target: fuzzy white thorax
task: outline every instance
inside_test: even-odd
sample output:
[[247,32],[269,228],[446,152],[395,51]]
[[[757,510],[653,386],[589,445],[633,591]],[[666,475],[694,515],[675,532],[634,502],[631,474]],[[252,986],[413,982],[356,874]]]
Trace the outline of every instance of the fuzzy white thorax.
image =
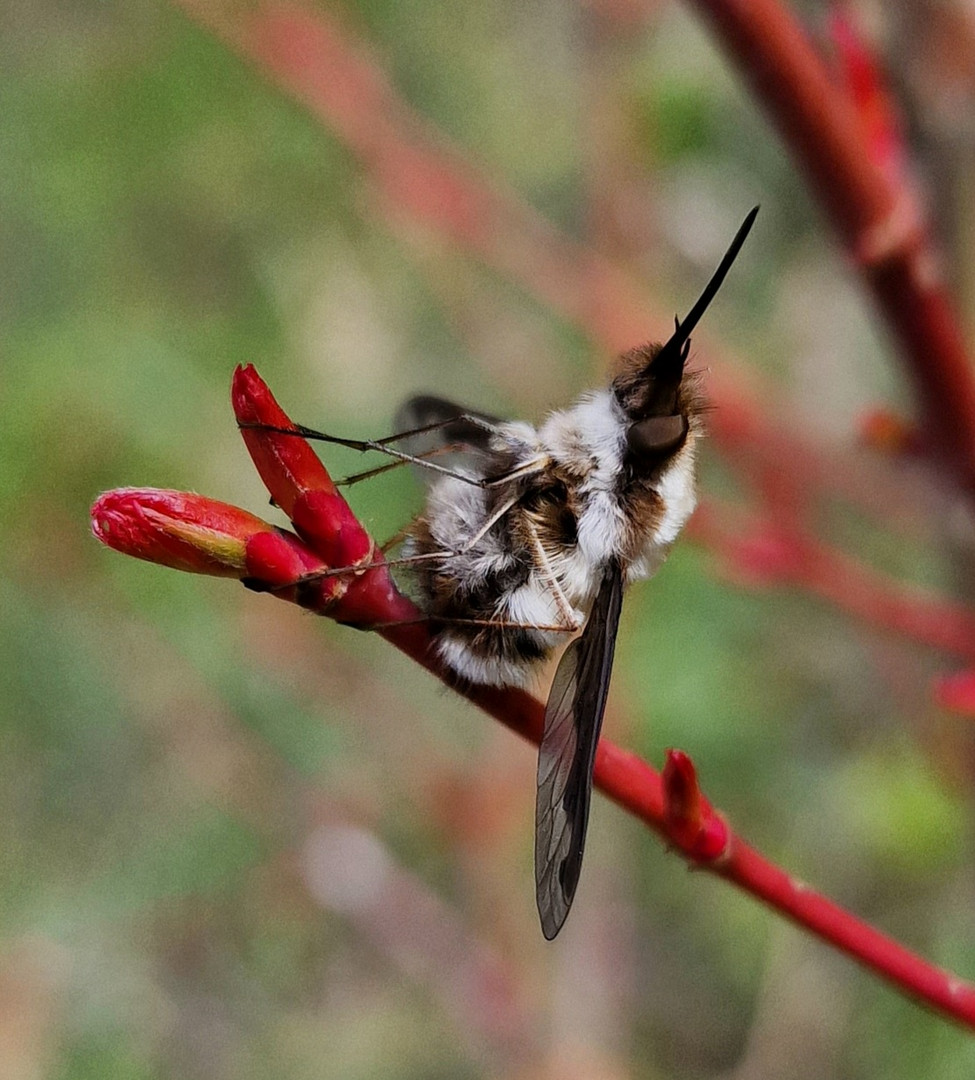
[[[562,473],[578,477],[577,543],[559,551],[546,551],[550,569],[570,607],[575,628],[582,628],[608,560],[622,557],[626,538],[631,532],[619,495],[628,421],[611,389],[588,393],[568,409],[551,413],[538,430],[523,422],[501,424],[492,438],[495,449],[513,453],[519,463],[539,460],[562,466]],[[450,557],[451,573],[469,590],[510,568],[517,558],[502,541],[503,522],[466,551],[462,549],[481,529],[489,516],[489,493],[452,476],[435,479],[428,494],[426,518],[433,542],[443,552],[460,552]],[[695,506],[693,462],[696,431],[693,425],[685,443],[662,471],[655,486],[662,501],[662,513],[635,559],[624,560],[626,583],[652,576]],[[565,613],[544,573],[535,569],[526,583],[497,595],[494,618],[530,627],[565,625]],[[440,657],[451,669],[472,682],[500,685],[527,685],[534,667],[499,657],[490,659],[470,652],[462,634],[451,633],[449,626],[437,637]],[[566,633],[537,630],[533,635],[548,651],[568,641]]]
[[[578,519],[578,547],[564,559],[567,590],[584,602],[590,600],[608,558],[620,555],[627,524],[617,493],[625,450],[628,421],[611,389],[587,393],[572,408],[553,413],[542,426],[539,440],[554,459],[588,474],[579,489],[586,499]],[[698,432],[693,425],[685,442],[662,471],[656,485],[663,504],[663,516],[646,538],[642,551],[626,567],[626,584],[652,576],[663,562],[667,552],[695,508],[694,448]]]

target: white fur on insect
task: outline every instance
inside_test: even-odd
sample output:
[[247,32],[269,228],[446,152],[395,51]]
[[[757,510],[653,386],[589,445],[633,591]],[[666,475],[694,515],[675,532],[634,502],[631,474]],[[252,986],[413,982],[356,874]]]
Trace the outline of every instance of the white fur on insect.
[[[580,595],[591,597],[603,566],[619,550],[627,525],[617,495],[619,477],[623,469],[628,421],[611,389],[588,392],[572,407],[552,413],[541,427],[540,436],[553,460],[589,473],[578,489],[587,496],[586,506],[578,521],[578,551],[564,553],[569,575],[578,575]],[[699,429],[694,423],[682,447],[673,455],[657,481],[657,489],[664,503],[664,517],[646,536],[643,549],[626,567],[626,584],[652,576],[696,506],[694,451]]]
[[[551,413],[537,430],[526,422],[499,423],[489,440],[492,451],[507,455],[513,473],[523,466],[536,474],[551,471],[578,478],[572,496],[577,507],[575,543],[544,548],[544,566],[534,565],[524,582],[494,595],[491,616],[500,624],[519,627],[546,654],[567,642],[586,620],[607,561],[623,556],[633,527],[620,504],[619,490],[629,421],[612,389],[589,392],[571,407]],[[522,554],[513,550],[503,517],[471,545],[491,514],[491,490],[475,486],[457,477],[439,475],[430,485],[424,516],[432,547],[444,552],[442,570],[448,569],[460,590],[472,590],[512,570]],[[623,564],[626,584],[654,574],[695,505],[693,458],[698,429],[694,423],[682,445],[660,473],[656,486],[662,506],[659,518]],[[435,646],[442,661],[461,678],[480,684],[526,686],[541,665],[538,655],[518,656],[506,651],[486,655],[470,648],[470,632],[446,626],[438,633]],[[411,542],[410,555],[418,548]]]

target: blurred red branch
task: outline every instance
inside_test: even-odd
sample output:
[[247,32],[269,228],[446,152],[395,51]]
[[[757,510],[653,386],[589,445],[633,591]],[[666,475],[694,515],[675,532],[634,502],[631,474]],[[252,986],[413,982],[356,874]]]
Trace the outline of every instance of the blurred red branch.
[[[399,96],[368,48],[328,13],[306,11],[285,3],[260,3],[244,11],[231,0],[224,4],[174,0],[183,9],[263,70],[279,89],[302,103],[355,154],[381,197],[383,211],[394,226],[403,220],[418,223],[522,285],[527,291],[582,328],[608,352],[621,352],[648,338],[648,323],[655,322],[669,334],[673,314],[652,316],[653,307],[641,287],[622,269],[590,248],[564,236],[494,178],[489,179],[440,133]],[[719,374],[710,379],[711,396],[722,405],[726,379]],[[739,389],[727,405],[733,413],[743,392]]]
[[736,577],[753,585],[785,586],[802,589],[867,624],[975,663],[975,616],[968,608],[915,585],[904,583],[867,566],[805,532],[789,531],[780,521],[732,508],[711,498],[699,507],[688,526],[688,533],[722,558]]
[[174,1],[251,61],[256,62],[281,90],[300,101],[357,156],[384,201],[386,215],[419,222],[524,286],[558,312],[582,326],[612,352],[621,352],[647,337],[646,304],[633,280],[607,259],[567,239],[493,179],[489,180],[398,95],[367,48],[325,11],[311,12],[286,3],[259,3],[244,10],[238,3],[214,4],[190,0]]
[[[101,495],[92,510],[92,528],[99,539],[122,552],[184,570],[241,578],[246,584],[337,620],[376,631],[510,729],[537,744],[541,735],[545,706],[522,690],[457,685],[433,653],[430,626],[410,601],[399,593],[380,554],[308,444],[292,433],[294,426],[251,366],[234,373],[233,404],[247,447],[276,505],[291,517],[296,533],[286,533],[244,511],[200,496],[149,489],[122,489]],[[684,753],[671,750],[662,776],[638,757],[602,739],[597,752],[593,781],[604,793],[648,825],[692,861],[749,892],[801,926],[834,945],[905,992],[962,1023],[975,1027],[975,988],[938,969],[787,874],[738,838],[701,792],[693,763]]]
[[943,268],[915,194],[900,170],[888,168],[889,160],[868,152],[870,133],[853,100],[833,78],[796,20],[778,0],[693,0],[782,136],[870,290],[885,323],[897,339],[913,380],[927,442],[947,472],[970,496],[975,496],[975,380],[960,325],[942,279]]

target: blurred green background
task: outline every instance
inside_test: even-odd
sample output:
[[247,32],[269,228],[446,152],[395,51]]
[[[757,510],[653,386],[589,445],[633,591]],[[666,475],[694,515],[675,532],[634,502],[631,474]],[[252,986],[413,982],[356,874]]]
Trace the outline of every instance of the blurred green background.
[[[550,947],[537,931],[532,882],[533,752],[379,642],[224,582],[178,574],[110,553],[88,535],[88,507],[99,490],[132,484],[184,488],[272,514],[235,429],[227,395],[233,366],[253,361],[295,419],[342,434],[383,435],[401,398],[426,387],[488,410],[535,419],[605,377],[609,357],[520,288],[424,231],[381,214],[367,175],[337,139],[178,9],[162,3],[10,4],[0,16],[0,333],[2,552],[0,747],[0,1074],[11,1080],[442,1077],[971,1077],[972,1041],[722,883],[687,869],[635,823],[597,796],[582,884],[564,934]],[[874,470],[918,502],[890,528],[837,516],[823,534],[905,577],[955,588],[970,529],[945,495],[922,499],[924,475],[873,460],[854,444],[857,414],[878,400],[908,401],[897,369],[779,144],[689,12],[676,5],[593,6],[367,1],[329,11],[372,48],[400,94],[493,176],[562,229],[624,263],[677,312],[693,300],[747,208],[762,203],[760,221],[706,328],[766,379],[769,415],[798,416],[840,471]],[[973,735],[929,705],[928,678],[958,662],[867,629],[799,594],[740,587],[704,548],[683,542],[654,582],[633,591],[626,604],[607,733],[660,763],[667,745],[690,752],[708,793],[752,842],[801,877],[960,976],[975,976],[970,810]],[[940,177],[934,210],[950,226],[967,161],[927,89],[905,3],[880,25],[926,166]],[[411,477],[395,473],[354,489],[352,502],[379,538],[392,534],[420,505]],[[704,492],[734,497],[737,471],[709,449]],[[949,252],[960,281],[971,274],[972,251]],[[330,449],[325,459],[339,476],[360,462]]]

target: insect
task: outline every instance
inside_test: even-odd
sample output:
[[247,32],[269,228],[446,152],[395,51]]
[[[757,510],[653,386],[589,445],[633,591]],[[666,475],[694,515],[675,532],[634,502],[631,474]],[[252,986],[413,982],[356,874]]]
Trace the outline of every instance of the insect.
[[703,402],[693,376],[684,374],[692,332],[719,289],[754,222],[758,207],[749,212],[701,296],[665,343],[642,346],[625,354],[610,387],[585,394],[569,408],[551,413],[540,426],[500,420],[432,396],[413,397],[396,417],[402,434],[375,442],[346,441],[302,428],[298,433],[392,456],[397,462],[350,479],[354,480],[410,460],[423,468],[429,482],[425,510],[409,529],[403,558],[395,561],[412,567],[422,607],[435,625],[435,647],[443,664],[461,681],[525,687],[557,647],[572,639],[560,659],[548,699],[538,761],[535,836],[536,899],[544,937],[554,939],[567,917],[580,876],[590,805],[593,765],[607,697],[624,587],[656,572],[695,506],[694,456],[702,430]]

